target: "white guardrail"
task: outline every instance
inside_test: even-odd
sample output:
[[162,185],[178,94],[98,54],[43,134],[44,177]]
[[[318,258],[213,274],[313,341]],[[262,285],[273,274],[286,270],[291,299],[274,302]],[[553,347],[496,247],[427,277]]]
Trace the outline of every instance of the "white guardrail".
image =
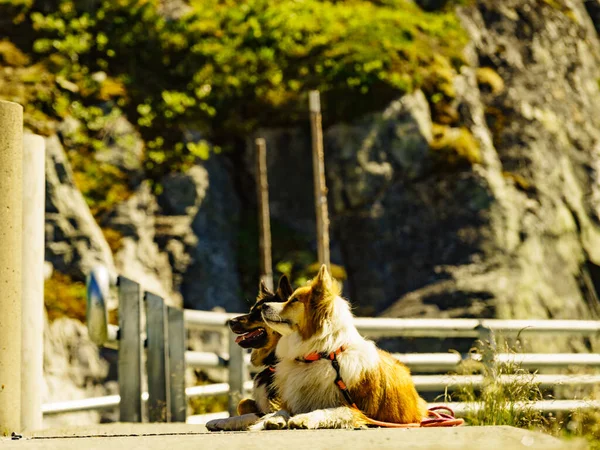
[[[184,351],[183,329],[195,329],[221,331],[226,330],[228,320],[240,314],[189,310],[177,311],[165,306],[160,298],[151,294],[145,294],[147,330],[140,329],[141,299],[139,286],[127,279],[119,278],[119,283],[111,282],[105,268],[96,268],[88,278],[88,326],[90,335],[97,344],[119,349],[119,363],[126,366],[127,377],[119,378],[121,394],[46,404],[42,408],[45,415],[120,407],[122,421],[142,421],[142,404],[146,404],[150,421],[184,421],[191,423],[202,423],[215,417],[228,417],[228,412],[199,416],[185,417],[186,399],[229,394],[229,411],[233,413],[240,396],[251,392],[252,384],[248,377],[249,355],[234,342],[233,336],[230,332],[229,354]],[[477,338],[493,341],[495,332],[505,336],[550,334],[600,336],[600,321],[584,320],[408,319],[381,318],[355,318],[358,331],[369,338],[394,337],[456,337]],[[600,355],[579,353],[559,354],[526,354],[498,353],[488,363],[515,363],[524,369],[583,367],[600,367]],[[481,354],[435,353],[393,354],[398,359],[417,372],[446,372],[454,370],[462,362],[469,360],[482,361]],[[500,383],[526,382],[539,384],[543,389],[558,386],[591,386],[600,384],[600,375],[520,374],[500,376]],[[414,375],[413,379],[419,391],[441,391],[469,386],[478,387],[484,383],[483,375]],[[183,371],[185,366],[197,368],[221,368],[229,370],[229,382],[183,388]],[[600,408],[600,401],[572,400],[547,400],[521,405],[542,411],[564,411],[578,409]],[[120,304],[119,327],[108,324],[106,302],[111,284],[118,284]],[[131,355],[140,354],[145,346],[147,356],[148,392],[141,392],[142,363],[133,368],[137,376],[132,377]],[[456,403],[451,406],[459,416],[478,409],[478,404]],[[161,410],[153,414],[156,405],[162,405]],[[127,331],[130,323],[134,323],[133,331]],[[128,358],[121,357],[126,347]],[[125,394],[130,401],[120,401]]]

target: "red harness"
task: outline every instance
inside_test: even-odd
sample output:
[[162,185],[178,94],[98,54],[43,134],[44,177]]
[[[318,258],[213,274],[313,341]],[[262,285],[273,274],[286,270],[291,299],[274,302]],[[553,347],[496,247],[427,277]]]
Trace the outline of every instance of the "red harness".
[[[378,426],[394,428],[433,427],[450,427],[459,426],[464,424],[464,420],[460,418],[455,418],[454,413],[450,408],[443,406],[428,408],[427,413],[428,418],[424,419],[419,423],[400,424],[396,423],[379,421],[371,418],[367,418],[369,424]],[[348,389],[341,376],[339,363],[337,359],[338,355],[348,348],[345,344],[333,352],[329,353],[321,352],[322,353],[314,352],[306,355],[302,358],[296,358],[296,362],[311,363],[323,359],[329,359],[337,375],[334,382],[339,389],[348,404],[355,409],[360,410],[352,398]],[[449,413],[441,412],[437,412],[441,410],[447,411]]]

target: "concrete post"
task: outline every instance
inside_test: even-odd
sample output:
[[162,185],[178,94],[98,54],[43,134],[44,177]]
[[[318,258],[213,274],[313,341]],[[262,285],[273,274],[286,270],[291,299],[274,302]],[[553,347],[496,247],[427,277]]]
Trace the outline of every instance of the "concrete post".
[[22,325],[22,345],[25,350],[22,354],[21,379],[21,424],[23,432],[41,429],[42,425],[43,346],[44,318],[44,251],[45,187],[45,141],[41,136],[25,133],[23,143],[23,258]]
[[21,425],[21,325],[22,275],[22,191],[23,157],[23,111],[20,105],[10,102],[0,101],[0,435],[14,431],[20,431]]

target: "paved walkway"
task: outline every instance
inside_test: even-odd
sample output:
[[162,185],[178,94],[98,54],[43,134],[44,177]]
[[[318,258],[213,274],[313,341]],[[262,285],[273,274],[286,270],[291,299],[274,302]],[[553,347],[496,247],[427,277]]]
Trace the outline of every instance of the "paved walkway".
[[302,449],[317,450],[401,449],[428,450],[492,450],[496,449],[525,450],[578,450],[587,448],[582,442],[564,442],[546,435],[509,427],[475,427],[412,429],[326,430],[288,430],[280,431],[209,433],[203,425],[170,424],[108,424],[83,428],[45,431],[17,440],[6,438],[0,439],[0,449],[5,450],[69,450],[73,449],[146,450],[277,450],[281,449],[290,450]]

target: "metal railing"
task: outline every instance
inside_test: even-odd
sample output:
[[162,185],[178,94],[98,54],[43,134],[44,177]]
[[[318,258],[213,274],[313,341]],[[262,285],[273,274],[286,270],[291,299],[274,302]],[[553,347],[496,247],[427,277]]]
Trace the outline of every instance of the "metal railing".
[[[233,334],[229,333],[229,354],[220,354],[205,352],[185,351],[184,330],[191,329],[222,331],[227,328],[227,321],[239,314],[175,309],[165,305],[161,298],[151,293],[141,294],[139,285],[125,278],[111,279],[103,268],[96,268],[88,278],[88,327],[90,336],[97,345],[117,348],[119,352],[119,379],[120,395],[115,395],[47,404],[42,407],[45,415],[120,407],[120,421],[141,421],[145,410],[149,421],[186,421],[186,399],[229,394],[229,413],[233,414],[240,398],[252,389],[252,383],[249,379],[249,354],[235,343]],[[370,338],[393,337],[469,337],[494,342],[495,333],[511,336],[530,334],[574,334],[592,336],[600,335],[600,321],[554,320],[425,319],[356,318],[355,323],[360,333]],[[575,366],[600,367],[600,354],[527,354],[497,353],[487,361],[481,354],[437,353],[393,354],[413,370],[421,372],[446,372],[456,369],[459,364],[471,360],[492,364],[513,363],[524,369],[561,368]],[[499,383],[525,382],[538,384],[542,387],[569,386],[590,386],[600,384],[600,375],[574,375],[521,374],[500,376]],[[419,392],[436,391],[471,386],[477,388],[485,383],[483,375],[414,375],[413,379]],[[229,370],[228,382],[184,388],[184,370],[186,366],[197,368],[223,368]],[[548,400],[527,405],[543,411],[562,411],[580,408],[596,408],[600,406],[598,401],[571,400]],[[111,285],[117,285],[120,304],[118,327],[108,324],[106,303]],[[145,350],[148,392],[142,392],[142,355]],[[460,403],[452,407],[461,415],[478,406]],[[141,330],[141,318],[144,311],[146,318],[146,330]],[[209,419],[195,416],[187,420],[194,423]],[[227,416],[227,412],[210,415],[210,418]]]

